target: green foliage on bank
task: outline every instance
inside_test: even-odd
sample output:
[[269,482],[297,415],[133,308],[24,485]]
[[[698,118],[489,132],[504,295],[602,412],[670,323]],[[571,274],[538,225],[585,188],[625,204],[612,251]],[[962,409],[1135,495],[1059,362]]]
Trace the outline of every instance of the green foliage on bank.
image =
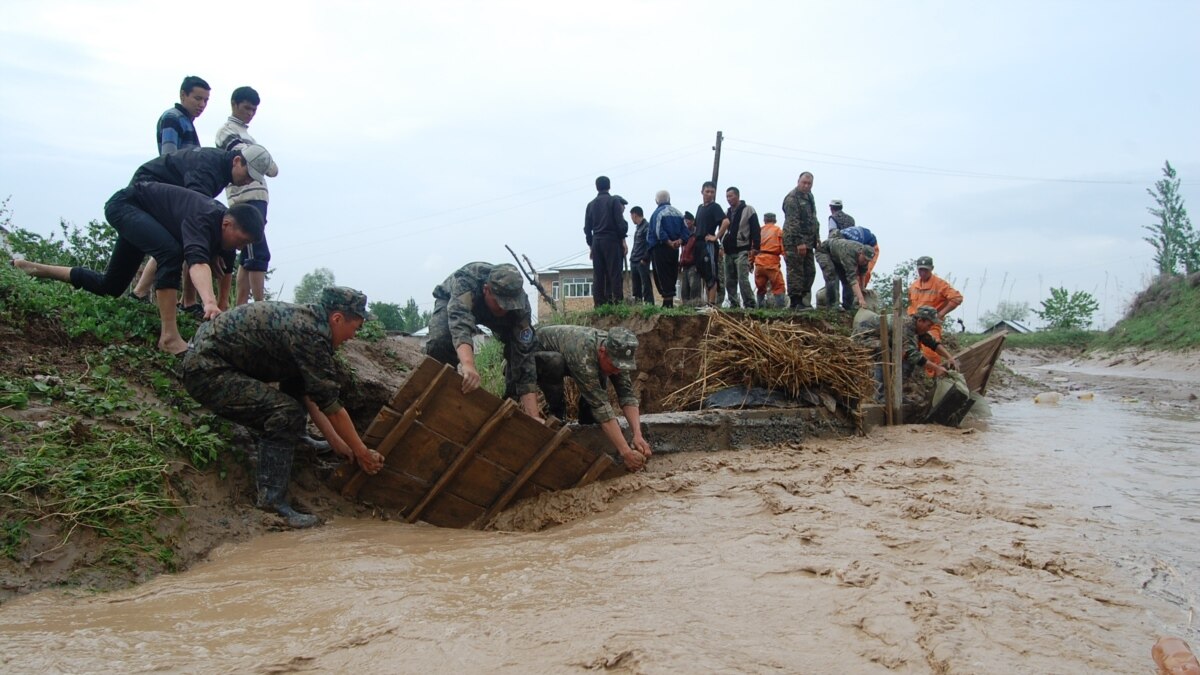
[[[1067,349],[1082,351],[1092,347],[1103,336],[1103,332],[1074,329],[1057,329],[1053,330],[1038,331],[1026,334],[1008,333],[1005,344],[1009,348],[1034,348]],[[964,348],[973,345],[990,336],[976,333],[954,334],[960,347]]]
[[1200,272],[1189,276],[1171,276],[1161,277],[1135,298],[1128,315],[1098,340],[1098,345],[1106,348],[1139,347],[1174,350],[1200,348]]
[[[174,568],[178,533],[164,531],[162,517],[179,514],[181,501],[170,476],[184,463],[201,469],[213,464],[230,445],[230,426],[210,415],[202,414],[176,376],[177,360],[156,349],[159,325],[155,307],[131,299],[99,297],[58,282],[34,280],[7,264],[0,266],[0,327],[9,352],[0,363],[0,556],[27,563],[37,554],[30,548],[31,531],[52,532],[61,547],[88,530],[98,538],[100,551],[92,566],[129,576]],[[41,238],[18,229],[7,240],[16,253],[51,264],[76,264],[105,246],[103,232],[91,227],[85,231],[65,230],[64,238]],[[180,316],[180,327],[186,339],[197,326],[190,317]]]

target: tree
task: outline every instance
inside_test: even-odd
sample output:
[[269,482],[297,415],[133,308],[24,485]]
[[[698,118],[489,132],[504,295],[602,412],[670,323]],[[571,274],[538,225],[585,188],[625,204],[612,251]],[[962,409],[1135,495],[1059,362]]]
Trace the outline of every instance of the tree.
[[984,313],[979,319],[981,327],[985,330],[1002,321],[1023,321],[1028,318],[1032,310],[1027,302],[1000,301],[995,309]]
[[405,330],[405,323],[399,305],[394,303],[378,302],[371,302],[367,308],[384,327],[388,331],[401,331]]
[[916,258],[900,262],[890,275],[874,275],[869,290],[876,296],[877,312],[882,313],[892,312],[893,279],[899,277],[901,281],[901,306],[903,311],[907,311],[908,301],[908,289],[912,282],[916,280]]
[[322,290],[327,287],[335,285],[334,273],[327,268],[318,268],[302,277],[294,292],[294,302],[300,304],[314,303],[318,301]]
[[1055,329],[1082,329],[1090,325],[1092,316],[1098,309],[1098,303],[1090,293],[1079,291],[1070,294],[1065,288],[1052,288],[1050,298],[1041,302],[1043,310],[1033,310],[1036,315],[1048,323],[1048,328]]
[[1147,209],[1159,221],[1142,227],[1153,235],[1143,238],[1155,248],[1154,258],[1159,274],[1172,275],[1181,272],[1190,274],[1200,269],[1200,240],[1192,225],[1179,192],[1180,180],[1168,160],[1163,167],[1163,179],[1156,182],[1154,190],[1146,189],[1157,205]]
[[403,330],[412,333],[428,325],[428,323],[432,312],[422,312],[419,307],[415,299],[410,297],[404,308],[401,311],[405,326]]

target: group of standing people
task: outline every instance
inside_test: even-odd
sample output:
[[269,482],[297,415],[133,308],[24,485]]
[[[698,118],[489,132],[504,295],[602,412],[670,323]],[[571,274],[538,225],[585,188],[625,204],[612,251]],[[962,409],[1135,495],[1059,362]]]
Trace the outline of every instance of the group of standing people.
[[805,171],[783,201],[784,224],[778,225],[776,213],[760,213],[743,199],[739,187],[725,189],[726,209],[716,202],[717,185],[710,180],[701,184],[701,202],[693,212],[681,212],[671,204],[671,193],[661,189],[655,196],[656,207],[648,219],[640,205],[629,210],[635,228],[631,249],[627,243],[629,228],[623,217],[627,199],[611,194],[611,180],[603,175],[596,179],[597,196],[586,206],[584,232],[593,266],[593,299],[596,306],[624,302],[623,276],[625,256],[629,256],[633,300],[654,305],[656,290],[664,307],[674,307],[677,295],[687,305],[720,307],[727,302],[730,308],[785,307],[801,310],[813,308],[813,286],[818,263],[825,278],[825,286],[817,292],[817,306],[841,306],[847,310],[866,304],[863,294],[880,251],[875,235],[844,212],[840,199],[831,201],[828,234],[823,242],[812,193],[813,175]]

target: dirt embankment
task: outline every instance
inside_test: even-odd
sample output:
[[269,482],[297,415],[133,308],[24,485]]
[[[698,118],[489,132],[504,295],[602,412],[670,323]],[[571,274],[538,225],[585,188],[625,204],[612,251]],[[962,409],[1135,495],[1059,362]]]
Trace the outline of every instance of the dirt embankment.
[[1193,409],[1200,408],[1200,355],[1193,352],[1173,352],[1128,348],[1116,351],[1081,353],[1077,350],[1041,349],[1006,349],[1000,358],[1007,372],[996,371],[988,398],[1004,401],[1031,398],[1042,392],[1055,392],[1063,396],[1074,396],[1101,393],[1118,400],[1152,402],[1166,406]]

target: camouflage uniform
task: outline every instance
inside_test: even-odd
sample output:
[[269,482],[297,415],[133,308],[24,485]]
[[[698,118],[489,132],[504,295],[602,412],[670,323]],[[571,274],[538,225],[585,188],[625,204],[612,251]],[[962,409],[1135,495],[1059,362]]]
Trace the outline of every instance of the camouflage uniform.
[[[819,241],[819,222],[816,217],[813,193],[801,193],[799,188],[794,188],[783,200],[782,208],[785,218],[783,234],[787,265],[787,288],[793,307],[811,307],[811,291],[815,278],[816,270],[814,260],[815,247]],[[795,252],[798,245],[806,245],[810,248],[803,257]]]
[[535,341],[531,321],[531,309],[527,298],[522,290],[518,308],[510,310],[502,317],[493,316],[485,301],[483,287],[497,268],[510,268],[517,274],[513,265],[495,265],[483,262],[473,262],[462,267],[434,289],[435,306],[430,320],[428,338],[424,348],[426,354],[443,363],[458,365],[457,346],[472,345],[478,325],[486,326],[505,346],[507,390],[512,395],[519,396],[537,391],[535,365],[532,357]]
[[[341,409],[332,341],[326,310],[322,305],[299,305],[270,301],[238,306],[200,325],[182,362],[184,386],[192,396],[220,416],[261,431],[268,437],[293,442],[304,431],[307,413],[300,399],[307,395],[327,416]],[[280,382],[278,389],[267,383]]]
[[[816,263],[820,267],[824,282],[824,287],[817,292],[817,306],[836,307],[839,301],[839,280],[834,266],[831,259],[827,253],[819,250],[816,253]],[[828,232],[831,236],[834,232],[856,225],[853,217],[841,210],[832,212],[828,220]]]
[[614,376],[605,376],[600,371],[598,348],[609,336],[607,332],[585,326],[567,325],[555,325],[540,327],[536,335],[537,342],[538,382],[550,405],[551,413],[561,418],[563,414],[563,376],[568,375],[574,379],[580,394],[580,421],[585,422],[585,410],[590,409],[591,418],[598,424],[615,418],[616,414],[609,402],[607,386],[609,380],[613,383],[621,406],[638,406],[639,402],[632,388],[631,371],[623,370]]
[[[940,344],[928,333],[918,334],[915,327],[915,317],[909,317],[902,325],[903,334],[902,378],[907,381],[917,372],[922,372],[927,360],[921,349],[922,345],[935,349]],[[882,353],[880,337],[880,320],[878,315],[869,311],[861,311],[856,318],[852,340],[873,351],[875,360],[874,373],[877,385],[876,400],[883,401],[882,379]]]
[[874,256],[874,248],[854,241],[834,236],[821,245],[826,252],[831,265],[835,270],[835,281],[840,281],[842,288],[842,307],[848,310],[852,309],[856,300],[852,290],[859,285],[858,270],[858,256],[860,252],[866,254],[869,259]]

